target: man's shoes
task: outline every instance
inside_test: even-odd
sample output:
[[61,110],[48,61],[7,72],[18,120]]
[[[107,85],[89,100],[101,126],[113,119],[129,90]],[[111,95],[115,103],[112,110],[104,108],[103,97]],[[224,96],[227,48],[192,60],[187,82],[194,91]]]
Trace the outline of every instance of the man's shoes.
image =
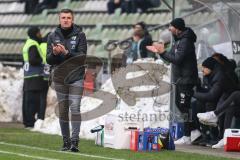
[[210,112],[200,113],[197,114],[197,118],[198,117],[200,122],[206,125],[214,126],[218,126],[217,125],[218,118],[213,111]]
[[212,146],[213,149],[223,148],[224,146],[224,140],[222,138],[218,143]]
[[190,137],[184,136],[179,139],[175,141],[174,142],[175,145],[180,145],[187,144],[191,144],[191,142]]
[[199,143],[206,142],[207,141],[205,137],[201,136],[200,137],[196,139],[196,140],[191,143],[193,145],[199,145]]
[[63,138],[63,145],[61,149],[61,151],[65,151],[70,150],[71,144],[70,139],[68,138]]
[[79,140],[72,140],[71,142],[71,146],[70,150],[73,152],[79,152],[78,146]]
[[207,146],[209,142],[210,141],[205,138],[201,140],[198,144],[200,146]]
[[218,140],[212,140],[208,141],[206,145],[207,147],[211,147],[217,144],[218,142]]
[[191,137],[190,135],[191,142],[193,142],[198,139],[201,135],[201,132],[197,129],[191,131]]

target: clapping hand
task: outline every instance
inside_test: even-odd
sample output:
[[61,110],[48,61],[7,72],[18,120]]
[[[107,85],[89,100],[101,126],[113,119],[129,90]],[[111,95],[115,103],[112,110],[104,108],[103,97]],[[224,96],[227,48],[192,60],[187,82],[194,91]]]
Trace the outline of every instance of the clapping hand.
[[53,54],[55,55],[64,54],[62,55],[67,55],[68,54],[68,50],[66,50],[65,46],[61,44],[59,44],[53,45],[52,43],[53,50]]
[[146,46],[146,48],[150,51],[154,53],[161,54],[165,52],[164,44],[162,43],[153,43],[153,45],[151,46]]

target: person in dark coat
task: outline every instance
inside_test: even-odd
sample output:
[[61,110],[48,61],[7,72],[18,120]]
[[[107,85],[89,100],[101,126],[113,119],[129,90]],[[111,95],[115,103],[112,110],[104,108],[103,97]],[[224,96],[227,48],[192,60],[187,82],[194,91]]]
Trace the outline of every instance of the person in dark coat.
[[38,5],[39,1],[40,0],[20,0],[20,2],[25,2],[25,6],[24,11],[26,14],[33,14]]
[[122,4],[123,0],[109,0],[107,4],[108,13],[111,14],[113,14],[117,8],[120,8]]
[[[195,91],[194,96],[197,100],[207,103],[205,102],[210,102],[216,104],[215,106],[216,106],[222,103],[231,93],[237,89],[237,83],[229,76],[218,66],[222,64],[220,64],[212,57],[208,57],[202,64],[204,77],[207,77],[210,87],[209,91],[207,92],[196,92]],[[225,122],[225,124],[229,124],[229,118],[226,119],[226,117],[222,117],[222,124],[219,124],[220,131],[219,135],[219,139],[222,139],[224,129],[227,125],[223,125]],[[198,117],[201,117],[202,113],[198,113],[197,116],[201,122],[204,124],[204,118],[200,118]],[[211,111],[215,109],[216,108],[206,108],[206,111]],[[211,125],[216,126],[217,126],[216,121],[214,123],[212,120]],[[218,145],[217,142],[214,144]],[[214,147],[216,145],[213,145],[213,149]]]
[[[165,60],[172,63],[172,82],[176,84],[176,98],[175,102],[179,110],[185,115],[189,118],[191,99],[193,91],[193,87],[198,83],[198,76],[197,61],[195,51],[195,47],[194,43],[196,42],[197,37],[191,28],[185,27],[185,23],[183,19],[179,18],[175,18],[170,24],[169,29],[173,36],[175,41],[173,46],[169,52],[166,52],[164,48],[164,44],[160,45],[157,49],[155,46],[148,46],[147,48],[151,51],[158,54]],[[190,144],[190,140],[191,124],[187,119],[184,123],[184,128],[185,132],[183,137],[176,141],[175,140],[175,144]]]
[[[79,135],[81,122],[80,110],[80,106],[83,89],[83,80],[85,72],[85,62],[87,51],[87,43],[85,34],[80,27],[73,23],[73,11],[69,9],[62,9],[59,14],[59,18],[60,24],[48,37],[47,50],[47,61],[52,67],[52,71],[51,75],[53,83],[54,88],[56,91],[59,104],[59,121],[61,129],[63,140],[63,146],[61,150],[64,151],[70,150],[73,152],[78,152]],[[70,136],[69,121],[71,121],[72,131],[71,139]],[[71,117],[69,117],[69,108],[71,112]]]
[[[39,112],[40,104],[40,96],[42,91],[43,85],[43,78],[42,74],[43,70],[42,60],[43,62],[40,46],[40,44],[42,40],[40,29],[37,27],[30,27],[28,31],[28,35],[29,37],[26,42],[23,48],[23,55],[24,65],[23,67],[24,71],[23,98],[23,104],[22,108],[23,114],[23,124],[27,127],[34,127],[34,126],[35,120],[36,122],[35,115]],[[41,117],[38,113],[38,119]]]

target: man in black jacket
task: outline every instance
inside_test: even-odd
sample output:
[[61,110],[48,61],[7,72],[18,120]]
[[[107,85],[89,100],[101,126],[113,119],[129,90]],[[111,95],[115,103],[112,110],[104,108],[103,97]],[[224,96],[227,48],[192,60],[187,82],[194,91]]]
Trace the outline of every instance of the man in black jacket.
[[[151,51],[159,54],[165,60],[172,63],[172,75],[173,81],[176,85],[176,100],[175,102],[179,110],[189,118],[191,99],[193,91],[192,92],[193,87],[197,84],[198,80],[197,59],[196,61],[195,47],[194,43],[195,43],[197,38],[195,34],[192,29],[185,27],[185,23],[183,19],[177,18],[170,22],[169,30],[173,35],[175,42],[173,46],[169,52],[166,52],[163,44],[157,47],[153,46],[146,47]],[[175,142],[175,144],[190,144],[191,121],[190,123],[189,120],[185,120],[184,125],[184,136]]]
[[[85,71],[84,67],[82,67],[84,64],[87,51],[87,44],[85,34],[81,31],[80,27],[73,23],[73,14],[72,10],[68,9],[64,9],[60,11],[59,18],[60,24],[53,33],[49,35],[48,39],[47,60],[48,64],[52,65],[53,70],[52,75],[53,84],[56,91],[59,104],[59,116],[61,131],[63,139],[63,144],[62,151],[70,150],[73,152],[77,152],[79,151],[78,147],[80,127],[81,123],[80,110],[80,106],[81,98],[83,90],[83,79]],[[71,112],[71,118],[72,134],[70,140],[69,119],[68,115],[69,113],[69,108]]]

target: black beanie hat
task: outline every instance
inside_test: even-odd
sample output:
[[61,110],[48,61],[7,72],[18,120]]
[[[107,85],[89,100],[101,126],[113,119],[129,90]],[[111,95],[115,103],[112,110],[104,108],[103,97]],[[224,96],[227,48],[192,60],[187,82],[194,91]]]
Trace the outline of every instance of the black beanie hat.
[[38,27],[34,26],[33,26],[29,28],[28,32],[27,32],[29,37],[32,38],[32,37],[36,37],[37,33],[41,31],[40,30]]
[[202,62],[202,66],[203,66],[211,70],[213,70],[217,62],[214,58],[210,57],[208,58]]
[[172,26],[182,31],[185,30],[185,23],[183,19],[181,18],[177,18],[173,20],[169,23],[172,25]]

